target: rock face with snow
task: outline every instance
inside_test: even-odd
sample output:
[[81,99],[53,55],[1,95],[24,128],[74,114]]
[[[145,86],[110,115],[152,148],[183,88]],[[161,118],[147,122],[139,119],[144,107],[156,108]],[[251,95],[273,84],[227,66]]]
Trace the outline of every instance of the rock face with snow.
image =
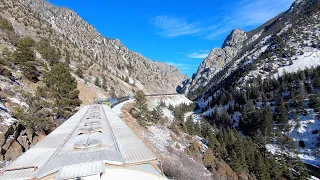
[[[310,57],[316,60],[320,49],[320,33],[319,29],[320,19],[320,0],[296,0],[292,5],[289,10],[272,19],[256,29],[249,32],[244,32],[238,29],[233,30],[228,36],[222,46],[222,49],[218,48],[213,49],[200,65],[197,71],[193,76],[192,79],[181,88],[190,99],[195,99],[206,93],[220,87],[225,83],[244,84],[261,75],[263,80],[265,77],[276,75],[279,71],[288,70],[298,71],[297,66],[303,68],[311,66],[308,60],[304,61]],[[315,65],[319,64],[317,59],[313,64]]]
[[228,36],[224,43],[223,42],[222,48],[214,48],[210,53],[204,60],[199,67],[196,74],[193,76],[190,82],[185,89],[186,92],[192,91],[196,89],[200,86],[205,86],[212,77],[216,75],[219,71],[223,69],[226,64],[240,51],[243,45],[243,43],[247,38],[247,36],[245,32],[239,29],[234,29]]

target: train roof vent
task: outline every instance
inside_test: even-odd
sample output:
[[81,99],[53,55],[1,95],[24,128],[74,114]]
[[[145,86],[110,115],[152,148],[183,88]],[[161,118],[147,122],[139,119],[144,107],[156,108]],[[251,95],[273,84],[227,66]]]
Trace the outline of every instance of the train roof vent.
[[93,126],[91,127],[84,127],[79,129],[78,134],[78,135],[85,134],[100,133],[104,132],[103,131],[103,127],[99,126]]
[[99,121],[87,121],[89,122],[85,122],[84,125],[87,126],[101,125],[101,122]]
[[101,116],[93,116],[91,115],[86,118],[87,120],[94,119],[101,119]]
[[83,140],[79,141],[74,144],[74,149],[79,150],[85,150],[90,149],[97,148],[101,147],[102,143],[102,141],[98,139],[86,139],[88,140]]

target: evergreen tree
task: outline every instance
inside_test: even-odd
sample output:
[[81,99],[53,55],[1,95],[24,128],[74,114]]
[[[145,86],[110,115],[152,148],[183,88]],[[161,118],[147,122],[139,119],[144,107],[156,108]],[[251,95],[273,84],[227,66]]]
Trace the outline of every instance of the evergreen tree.
[[192,116],[189,116],[186,121],[186,125],[188,133],[191,135],[195,135],[194,124]]
[[216,104],[214,113],[215,119],[215,123],[219,122],[220,120],[219,110],[217,105]]
[[200,124],[198,120],[195,124],[194,122],[194,129],[195,135],[201,136],[201,133]]
[[262,133],[267,137],[271,137],[272,135],[272,129],[273,131],[272,122],[272,116],[273,118],[272,112],[270,106],[266,106],[266,108],[264,110],[264,116],[261,127]]
[[55,104],[56,110],[59,116],[66,117],[64,118],[70,117],[73,112],[74,109],[82,103],[79,99],[79,90],[75,89],[77,88],[77,83],[75,79],[71,74],[69,70],[64,64],[60,63],[56,64],[54,64],[49,72],[44,75],[44,81],[46,85],[50,90],[51,94],[52,97],[55,98]]
[[315,76],[313,82],[314,87],[316,88],[320,88],[320,78],[318,73],[316,71]]
[[283,99],[282,98],[277,108],[277,116],[276,118],[281,128],[283,128],[287,125],[288,121],[288,111],[285,105],[285,103]]
[[95,81],[95,85],[100,87],[100,78],[98,77],[96,77]]
[[262,180],[266,180],[270,179],[270,174],[269,176],[268,171],[264,163],[264,161],[260,153],[258,151],[255,156],[255,162],[254,173],[257,178],[257,179]]
[[222,96],[221,95],[220,103],[224,106],[228,104],[228,99],[225,94],[224,92]]
[[130,77],[126,76],[125,81],[127,83],[129,83],[129,78]]
[[163,112],[161,105],[160,104],[158,105],[154,108],[152,112],[153,120],[151,120],[155,123],[158,123],[164,115]]
[[50,45],[50,43],[48,39],[42,39],[38,42],[37,47],[37,49],[42,56],[42,58],[46,59],[49,63],[51,65],[58,63],[61,57],[61,53],[59,49],[55,49],[54,47]]
[[79,67],[77,67],[76,74],[78,76],[81,78],[84,78],[82,69]]
[[235,149],[232,149],[230,159],[230,165],[235,172],[240,173],[242,168],[241,165],[240,161],[239,160],[235,151],[233,150]]
[[64,47],[65,59],[65,64],[68,66],[70,63],[70,55],[69,51],[65,48]]
[[36,68],[35,65],[34,45],[35,41],[31,38],[30,37],[26,37],[19,40],[17,49],[13,54],[14,59],[16,64],[18,64],[21,68],[24,76],[29,80],[35,82],[37,82],[40,75],[40,74]]
[[106,79],[103,75],[102,77],[102,88],[107,91],[107,86]]

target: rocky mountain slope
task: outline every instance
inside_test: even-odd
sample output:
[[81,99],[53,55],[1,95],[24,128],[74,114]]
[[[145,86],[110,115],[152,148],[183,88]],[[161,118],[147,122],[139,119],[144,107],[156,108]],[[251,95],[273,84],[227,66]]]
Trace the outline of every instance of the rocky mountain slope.
[[176,88],[184,78],[178,69],[160,62],[152,62],[136,52],[132,52],[121,43],[119,39],[112,39],[102,36],[95,28],[84,21],[74,12],[66,8],[55,7],[45,0],[20,0],[16,1],[1,1],[1,16],[7,19],[12,23],[16,33],[20,36],[29,36],[37,38],[48,38],[62,53],[62,60],[70,59],[70,66],[75,72],[78,67],[83,70],[85,80],[93,83],[97,77],[101,81],[105,78],[105,90],[110,93],[114,93],[118,95],[132,94],[132,89],[141,89],[148,93],[170,93],[175,92]]
[[[261,75],[263,79],[271,75],[275,75],[279,72],[281,76],[283,69],[296,71],[300,68],[309,67],[319,64],[312,64],[317,62],[310,60],[314,63],[302,62],[309,57],[317,58],[319,49],[319,32],[317,27],[319,26],[319,2],[315,0],[308,0],[302,1],[298,0],[293,3],[289,10],[272,19],[256,29],[249,32],[244,32],[238,29],[232,31],[223,44],[222,49],[218,48],[213,49],[205,60],[200,65],[197,72],[183,88],[184,92],[192,99],[196,98],[207,92],[211,89],[217,89],[227,80],[236,78],[235,74],[240,74],[242,70],[243,77],[239,81],[243,84]],[[235,83],[240,79],[232,80]]]
[[[221,129],[233,129],[239,131],[246,137],[250,137],[257,146],[260,152],[271,152],[279,163],[285,161],[295,170],[303,170],[304,166],[301,162],[315,167],[315,176],[319,177],[320,158],[319,154],[320,142],[319,130],[320,81],[319,77],[320,55],[320,0],[296,0],[288,10],[248,33],[236,29],[228,36],[222,48],[214,49],[202,63],[191,79],[184,82],[184,89],[189,98],[197,100],[198,108],[197,112],[205,117],[214,128]],[[291,178],[288,172],[284,172],[286,180]],[[301,171],[301,176],[305,173]]]
[[243,43],[247,38],[247,36],[245,32],[239,29],[234,29],[228,36],[224,43],[223,42],[222,48],[214,48],[204,60],[200,65],[196,73],[196,74],[193,75],[192,80],[186,89],[185,88],[186,92],[187,95],[189,91],[192,91],[202,86],[206,86],[209,82],[209,80],[215,76],[221,69],[225,68],[225,65],[231,61],[233,57],[235,57],[237,54],[241,49],[243,45]]

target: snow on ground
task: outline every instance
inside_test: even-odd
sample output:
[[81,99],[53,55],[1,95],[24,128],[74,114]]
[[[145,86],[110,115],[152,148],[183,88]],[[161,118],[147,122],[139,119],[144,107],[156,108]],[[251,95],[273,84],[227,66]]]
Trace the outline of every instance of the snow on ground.
[[130,99],[130,100],[125,101],[113,107],[112,110],[119,116],[120,116],[122,112],[121,111],[122,107],[126,104],[129,103],[134,102],[134,99]]
[[169,129],[161,127],[156,126],[152,126],[148,128],[149,132],[147,132],[143,135],[162,153],[167,153],[166,147],[169,146],[174,146],[174,144],[171,138],[170,133],[171,132]]
[[289,135],[298,145],[300,140],[303,140],[306,146],[305,148],[299,147],[299,152],[300,152],[299,156],[302,160],[305,163],[313,165],[320,167],[320,148],[317,147],[317,142],[318,142],[317,138],[320,137],[319,131],[315,134],[316,130],[320,131],[320,121],[316,116],[313,109],[307,109],[307,113],[308,112],[306,116],[302,115],[299,115],[298,118],[300,121],[300,125],[295,121],[290,119],[289,123],[292,127],[291,130],[288,135]]
[[185,112],[184,119],[185,123],[186,122],[188,117],[191,116],[192,118],[194,123],[200,122],[202,118],[201,117],[200,115],[193,112],[187,112],[186,114]]
[[11,98],[7,98],[13,103],[14,103],[18,104],[23,107],[28,108],[29,107],[27,103],[24,102],[24,101],[17,97],[9,97]]
[[183,95],[181,94],[177,95],[173,95],[161,96],[153,96],[147,97],[148,102],[148,107],[149,109],[153,109],[162,101],[166,103],[164,104],[168,107],[171,103],[171,105],[175,106],[179,105],[183,103],[190,104],[193,102],[191,101]]
[[202,99],[198,100],[197,105],[198,103],[199,108],[202,109],[206,107],[211,100],[212,102],[212,96],[210,96],[205,102],[204,99]]
[[172,112],[173,111],[171,111],[167,108],[162,108],[164,116],[167,117],[170,123],[173,122],[174,118],[174,116]]
[[[302,70],[306,68],[316,67],[320,65],[320,51],[315,49],[314,49],[309,52],[306,52],[302,55],[295,57],[298,59],[294,60],[293,59],[293,64],[288,66],[282,67],[278,69],[278,72],[279,76],[281,76],[283,75],[284,71],[289,73],[292,72],[297,72],[298,70]],[[276,78],[278,75],[276,74],[275,75]]]
[[[298,115],[298,119],[300,120],[300,126],[298,125],[296,121],[292,120],[289,121],[289,125],[293,128],[289,131],[287,135],[289,136],[296,142],[299,147],[298,149],[299,151],[299,155],[298,155],[304,163],[312,165],[318,167],[320,167],[320,152],[316,145],[317,143],[317,139],[319,136],[319,131],[317,134],[313,133],[316,129],[320,131],[320,120],[316,118],[316,114],[315,114],[313,109],[307,109],[308,113],[306,116],[302,115]],[[266,147],[268,151],[274,154],[277,154],[281,151],[277,144],[267,144]],[[306,147],[304,148],[300,147],[299,144],[300,139],[304,141]]]
[[0,125],[3,125],[8,126],[12,124],[17,121],[16,119],[12,118],[12,117],[9,112],[11,111],[7,108],[0,102]]

